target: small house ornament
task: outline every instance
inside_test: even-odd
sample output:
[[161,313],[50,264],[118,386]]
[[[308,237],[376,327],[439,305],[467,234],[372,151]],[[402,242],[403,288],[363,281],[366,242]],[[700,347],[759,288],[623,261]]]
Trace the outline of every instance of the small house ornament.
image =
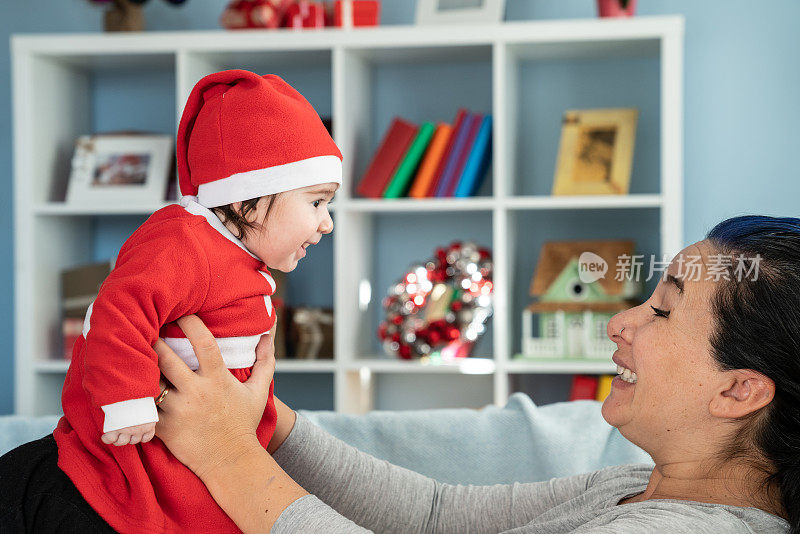
[[[632,299],[641,292],[641,284],[631,276],[630,267],[634,249],[633,241],[600,241],[546,242],[541,249],[535,274],[531,282],[530,295],[539,298],[537,302],[527,307],[522,313],[522,358],[598,358],[609,359],[616,345],[607,337],[607,324],[613,315],[637,304]],[[533,315],[538,314],[539,337],[533,335]]]

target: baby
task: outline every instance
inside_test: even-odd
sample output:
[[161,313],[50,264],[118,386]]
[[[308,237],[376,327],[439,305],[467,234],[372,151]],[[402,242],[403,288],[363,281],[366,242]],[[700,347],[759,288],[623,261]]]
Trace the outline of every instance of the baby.
[[[90,505],[118,532],[239,532],[197,477],[177,460],[154,435],[158,415],[156,398],[161,397],[157,356],[151,347],[160,336],[194,370],[199,366],[190,344],[174,321],[186,315],[197,314],[215,335],[227,367],[242,382],[250,376],[257,343],[275,324],[275,313],[270,298],[277,288],[268,268],[289,272],[333,226],[327,207],[342,180],[341,154],[312,106],[295,90],[275,75],[261,76],[241,69],[207,75],[193,88],[181,118],[177,140],[178,171],[182,200],[154,213],[122,246],[116,264],[86,315],[82,336],[76,341],[62,396],[64,414],[54,433],[59,449],[58,466],[67,474]],[[271,384],[268,404],[258,429],[258,438],[266,448],[276,425],[276,415]]]

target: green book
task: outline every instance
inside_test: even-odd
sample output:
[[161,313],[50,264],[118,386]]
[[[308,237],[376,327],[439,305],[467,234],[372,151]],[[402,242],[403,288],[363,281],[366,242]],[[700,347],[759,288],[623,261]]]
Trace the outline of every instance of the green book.
[[383,195],[384,198],[398,198],[405,197],[410,186],[416,171],[435,131],[435,126],[434,122],[424,122],[420,127],[418,132],[401,162],[391,179]]

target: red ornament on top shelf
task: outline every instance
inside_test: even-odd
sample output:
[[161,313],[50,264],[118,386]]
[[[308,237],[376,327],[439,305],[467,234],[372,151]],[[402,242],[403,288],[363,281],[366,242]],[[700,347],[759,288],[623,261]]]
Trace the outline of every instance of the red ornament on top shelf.
[[220,25],[227,29],[252,29],[257,28],[274,29],[280,27],[286,10],[296,0],[232,0],[227,6],[220,17]]

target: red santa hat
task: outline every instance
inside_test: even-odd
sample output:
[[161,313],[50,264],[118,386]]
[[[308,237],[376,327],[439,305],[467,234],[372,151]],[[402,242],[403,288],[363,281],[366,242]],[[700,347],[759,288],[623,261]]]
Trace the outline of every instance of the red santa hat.
[[195,195],[199,204],[209,208],[308,186],[331,182],[342,184],[342,155],[315,110],[302,95],[276,75],[261,76],[245,70],[227,70],[206,76],[195,85],[187,101],[180,122],[177,139],[177,153],[179,182],[182,195]]

